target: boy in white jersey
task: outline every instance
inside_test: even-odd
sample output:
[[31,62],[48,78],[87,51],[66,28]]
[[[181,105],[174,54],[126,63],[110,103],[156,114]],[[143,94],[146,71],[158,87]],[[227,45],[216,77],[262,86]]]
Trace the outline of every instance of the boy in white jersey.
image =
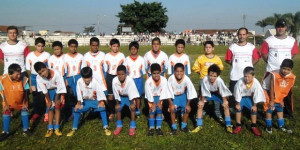
[[130,110],[130,126],[129,135],[132,136],[135,134],[136,124],[136,120],[135,115],[136,115],[135,111],[136,107],[136,99],[140,97],[139,93],[133,79],[128,76],[127,77],[126,67],[123,65],[121,65],[117,67],[117,77],[114,78],[112,84],[113,93],[116,100],[117,100],[115,108],[117,116],[117,123],[116,121],[117,126],[115,132],[114,130],[114,135],[119,135],[122,129],[122,122],[121,113],[124,106],[128,106]]
[[34,64],[37,62],[42,62],[46,64],[48,62],[50,55],[49,53],[44,51],[45,41],[44,39],[39,37],[35,41],[35,49],[34,51],[29,53],[26,58],[26,70],[30,71],[31,72],[30,79],[30,90],[33,96],[33,109],[34,113],[30,121],[32,124],[41,114],[43,109],[42,109],[45,104],[42,102],[45,102],[41,99],[45,99],[44,98],[40,91],[39,93],[37,90],[37,84],[36,79],[38,74],[35,70],[34,68]]
[[139,116],[140,114],[140,112],[141,98],[144,93],[143,76],[145,73],[146,75],[145,69],[144,60],[142,56],[138,55],[139,47],[139,46],[138,42],[134,41],[129,44],[129,49],[131,53],[128,57],[126,57],[124,65],[127,67],[128,75],[129,77],[133,78],[134,81],[137,88],[139,92],[140,98],[137,98],[136,103],[136,115]]
[[150,68],[151,72],[151,77],[148,78],[145,83],[145,98],[147,98],[149,107],[149,117],[148,122],[149,120],[149,125],[148,136],[153,136],[154,134],[154,130],[156,124],[156,132],[158,136],[162,136],[163,134],[161,127],[163,118],[162,117],[162,106],[163,100],[170,99],[172,98],[168,86],[168,82],[166,78],[162,76],[161,75],[161,67],[158,63],[153,63]]
[[191,73],[190,63],[189,56],[187,55],[183,52],[185,48],[185,41],[183,39],[179,39],[175,41],[176,52],[169,57],[169,61],[168,74],[170,74],[170,75],[174,73],[174,68],[175,64],[180,63],[182,63],[184,65],[185,75],[190,75]]
[[92,37],[90,40],[90,51],[85,54],[84,53],[83,62],[83,66],[89,66],[93,71],[93,78],[95,78],[100,84],[103,90],[106,91],[106,83],[104,73],[104,63],[105,53],[99,50],[100,41],[99,40],[97,37]]
[[107,136],[111,135],[111,131],[108,128],[107,116],[106,113],[105,108],[105,104],[104,102],[106,99],[105,93],[103,92],[103,88],[98,81],[94,78],[93,77],[93,70],[89,67],[85,67],[81,69],[81,75],[83,77],[78,80],[76,88],[77,92],[77,97],[78,101],[75,107],[74,112],[73,128],[71,132],[66,135],[69,136],[73,136],[78,128],[79,120],[82,113],[87,112],[88,112],[92,107],[93,111],[97,111],[99,112],[102,119],[104,131]]
[[[37,82],[38,86],[37,87],[38,91],[43,93],[45,96],[46,103],[47,107],[49,110],[49,115],[48,128],[47,132],[45,136],[46,138],[51,137],[54,128],[54,132],[57,136],[61,136],[62,134],[59,129],[60,127],[60,116],[61,102],[60,98],[62,94],[66,93],[66,88],[64,80],[60,72],[56,70],[52,69],[49,69],[45,64],[41,62],[38,62],[34,64],[34,68],[35,70],[38,74],[37,78]],[[53,125],[53,120],[55,117],[55,125]]]
[[118,39],[111,39],[110,42],[110,47],[111,51],[105,55],[104,64],[104,70],[106,73],[106,80],[107,90],[108,98],[107,96],[108,102],[108,106],[110,114],[109,117],[110,121],[114,116],[114,110],[115,104],[113,92],[112,87],[112,82],[113,78],[117,76],[117,68],[118,66],[123,64],[125,60],[125,57],[123,53],[119,52],[120,43]]
[[236,127],[233,132],[236,134],[240,133],[242,129],[241,124],[241,122],[242,112],[244,108],[248,109],[251,113],[251,123],[252,121],[251,128],[252,132],[257,136],[261,136],[261,134],[256,124],[257,116],[257,104],[263,102],[267,101],[266,100],[263,89],[262,88],[259,82],[255,77],[254,67],[246,67],[243,72],[244,72],[244,77],[239,80],[235,86],[234,91],[234,95],[236,102]]
[[169,63],[168,57],[166,53],[161,50],[161,42],[159,38],[157,37],[155,37],[152,41],[152,49],[145,54],[144,56],[146,71],[149,78],[151,75],[150,66],[154,63],[158,63],[161,67],[161,75],[165,77],[166,69],[168,69]]
[[173,96],[173,100],[169,99],[169,106],[171,115],[172,127],[171,135],[175,135],[177,130],[177,125],[175,121],[176,115],[176,114],[180,114],[184,113],[183,118],[181,124],[181,130],[186,133],[190,131],[188,130],[187,125],[187,121],[189,114],[191,110],[190,103],[191,100],[197,98],[197,93],[190,79],[186,74],[185,76],[185,66],[181,63],[177,63],[174,67],[174,74],[169,77],[168,81],[168,85],[172,96]]
[[201,93],[202,95],[200,101],[198,102],[197,121],[197,126],[192,132],[194,133],[199,132],[202,128],[203,123],[202,116],[203,109],[207,101],[219,101],[223,106],[225,116],[225,120],[226,128],[227,132],[232,133],[232,128],[230,115],[227,97],[232,95],[229,89],[225,85],[223,80],[219,76],[221,71],[219,67],[217,65],[213,64],[208,69],[208,75],[203,78],[203,81],[201,87]]

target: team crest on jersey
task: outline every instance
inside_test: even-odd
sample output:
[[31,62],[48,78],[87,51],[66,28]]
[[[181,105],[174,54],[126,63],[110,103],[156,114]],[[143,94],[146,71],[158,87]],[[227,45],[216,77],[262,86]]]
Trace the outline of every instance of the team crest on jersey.
[[281,81],[279,86],[282,87],[287,87],[288,83],[287,84],[286,80],[282,80],[282,83]]

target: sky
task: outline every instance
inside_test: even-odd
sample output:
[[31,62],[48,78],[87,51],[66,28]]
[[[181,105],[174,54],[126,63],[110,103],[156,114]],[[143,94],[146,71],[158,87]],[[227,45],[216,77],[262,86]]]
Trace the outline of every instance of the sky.
[[[128,4],[133,2],[133,0],[1,0],[0,11],[0,25],[7,25],[28,26],[27,29],[38,31],[39,30],[49,30],[53,32],[57,30],[65,31],[82,32],[85,26],[90,26],[95,25],[96,33],[103,32],[107,34],[115,33],[120,20],[116,16],[121,10],[120,5]],[[163,6],[167,8],[167,13],[169,20],[165,29],[167,31],[181,32],[188,29],[236,29],[244,26],[243,21],[243,15],[247,16],[246,17],[245,25],[249,30],[253,30],[262,35],[262,28],[255,26],[256,22],[266,17],[271,16],[275,13],[283,14],[286,13],[294,13],[300,10],[300,0],[243,0],[166,0],[162,1],[144,0],[142,2],[161,2]],[[97,24],[99,19],[100,25],[98,26]],[[268,28],[272,28],[270,25]]]

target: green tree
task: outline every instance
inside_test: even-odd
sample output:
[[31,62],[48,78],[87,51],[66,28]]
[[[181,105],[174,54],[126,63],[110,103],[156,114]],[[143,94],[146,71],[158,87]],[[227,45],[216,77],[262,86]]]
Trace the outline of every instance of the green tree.
[[95,31],[95,26],[87,26],[89,27],[84,27],[84,31],[82,32],[89,34],[90,33],[94,33]]
[[267,23],[265,20],[266,19],[264,19],[260,21],[256,21],[258,22],[254,25],[261,27],[262,29],[263,34],[264,32],[264,28],[269,25]]
[[157,32],[157,31],[161,32],[166,27],[168,19],[168,16],[166,15],[167,9],[161,5],[163,4],[159,2],[146,3],[146,2],[141,3],[137,1],[132,2],[134,3],[124,5],[120,5],[122,11],[118,13],[117,17],[119,17],[119,24],[125,24],[121,26],[127,26],[132,27],[132,29],[135,33],[140,32],[147,32],[145,31],[153,32]]

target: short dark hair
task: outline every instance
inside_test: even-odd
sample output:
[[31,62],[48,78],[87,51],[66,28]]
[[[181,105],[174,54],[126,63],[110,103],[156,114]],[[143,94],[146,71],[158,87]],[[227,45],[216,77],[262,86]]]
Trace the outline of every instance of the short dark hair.
[[246,67],[243,71],[244,76],[246,74],[248,74],[255,75],[255,71],[253,67],[247,66],[249,67]]
[[136,41],[134,41],[129,44],[129,49],[130,51],[131,47],[136,47],[134,48],[139,49],[139,43]]
[[181,63],[176,63],[174,67],[174,71],[178,68],[183,68],[181,69],[185,70],[185,68],[183,64]]
[[117,68],[117,72],[122,71],[124,71],[126,74],[126,67],[123,65],[119,65]]
[[115,44],[118,44],[120,47],[120,43],[118,39],[114,38],[112,40],[111,38],[109,45],[110,43],[110,47],[111,46]]
[[208,69],[208,73],[212,72],[217,73],[217,76],[219,76],[221,72],[220,68],[215,64],[211,65]]
[[18,28],[15,26],[8,26],[7,28],[7,32],[10,30],[16,30],[18,36]]
[[13,72],[21,72],[22,70],[20,66],[20,65],[14,63],[12,64],[8,67],[8,74],[11,75],[15,73]]
[[185,41],[182,39],[178,39],[177,41],[176,39],[175,46],[176,48],[178,44],[183,44],[185,48]]
[[43,44],[44,47],[45,45],[45,40],[43,38],[39,37],[35,39],[35,45],[39,44],[39,43]]
[[44,64],[46,63],[41,62],[37,62],[34,64],[34,68],[36,72],[37,72],[44,68],[46,68],[48,67]]
[[84,78],[89,78],[93,76],[93,72],[91,68],[87,66],[87,67],[82,68],[80,72],[80,73],[83,79]]
[[289,59],[284,59],[282,63],[281,64],[280,68],[287,67],[293,69],[294,65],[293,60]]
[[68,42],[68,46],[70,46],[71,44],[75,44],[78,48],[78,41],[74,39],[70,39]]
[[244,27],[242,27],[238,29],[237,34],[238,36],[241,30],[245,30],[247,35],[248,33],[248,29]]
[[157,71],[161,72],[161,66],[157,63],[153,63],[150,67],[151,73],[155,72],[153,71]]
[[63,49],[63,46],[61,42],[59,41],[54,41],[52,44],[52,48],[55,48],[53,47],[58,46],[62,49]]
[[99,46],[100,44],[100,40],[96,37],[92,37],[90,40],[90,44],[91,46],[92,42],[97,42]]
[[204,47],[208,44],[209,44],[213,47],[214,47],[214,43],[211,41],[205,41],[204,46]]
[[154,41],[158,41],[160,45],[161,43],[161,41],[159,37],[156,37],[152,39],[152,46],[154,42]]

